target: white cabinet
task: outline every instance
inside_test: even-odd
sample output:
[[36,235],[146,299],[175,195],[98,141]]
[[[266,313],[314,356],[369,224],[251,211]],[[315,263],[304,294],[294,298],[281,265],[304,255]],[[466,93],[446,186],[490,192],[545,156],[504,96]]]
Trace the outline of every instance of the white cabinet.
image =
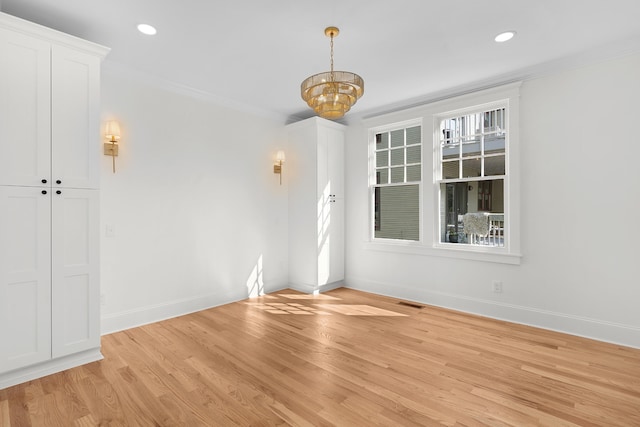
[[0,389],[21,382],[100,358],[99,297],[99,208],[99,116],[100,62],[109,49],[0,13],[0,154],[0,287]]
[[292,287],[305,292],[313,292],[327,290],[340,285],[344,277],[344,125],[315,117],[287,126],[288,136],[288,149],[286,167],[288,171],[289,205],[289,282]]
[[101,147],[96,138],[99,134],[99,74],[101,57],[20,33],[1,27],[8,15],[0,15],[0,115],[0,141],[4,152],[0,159],[0,185],[39,186],[45,181],[71,188],[98,188],[99,176],[99,151]]

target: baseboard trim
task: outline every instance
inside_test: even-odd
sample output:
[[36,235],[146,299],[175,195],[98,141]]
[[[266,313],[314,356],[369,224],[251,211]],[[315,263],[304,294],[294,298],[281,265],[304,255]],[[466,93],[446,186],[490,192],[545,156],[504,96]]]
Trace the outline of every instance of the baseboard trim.
[[[203,310],[249,298],[247,295],[227,294],[228,295],[213,294],[172,301],[164,303],[146,306],[115,313],[103,315],[101,318],[101,334],[105,335],[140,326],[185,315]],[[288,287],[286,285],[281,287],[275,286],[264,290],[265,293],[275,292]]]
[[288,287],[291,289],[296,290],[300,292],[308,294],[321,293],[336,289],[342,287],[346,287],[343,280],[338,281],[322,285],[316,285],[293,283],[289,283]]
[[103,315],[101,319],[101,334],[105,335],[140,326],[192,313],[239,300],[238,298],[228,297],[221,297],[218,295],[207,295],[190,298],[142,307],[115,313]]
[[102,360],[103,358],[99,348],[95,348],[83,352],[55,359],[27,367],[14,370],[0,375],[0,389],[2,389],[56,373],[79,366],[84,364]]
[[414,289],[393,284],[379,282],[354,278],[349,278],[345,286],[349,288],[397,298],[406,299],[426,304],[465,312],[491,318],[540,328],[624,346],[640,348],[640,327],[546,310],[447,293]]

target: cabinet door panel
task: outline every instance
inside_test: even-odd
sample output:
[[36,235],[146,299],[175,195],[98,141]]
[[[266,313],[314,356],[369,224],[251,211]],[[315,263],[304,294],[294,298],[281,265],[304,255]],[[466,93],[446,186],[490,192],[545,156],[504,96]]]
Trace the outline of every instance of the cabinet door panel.
[[60,194],[53,194],[52,199],[52,327],[53,333],[52,349],[53,357],[58,357],[84,350],[99,347],[100,340],[99,319],[98,234],[98,192],[94,190],[62,189]]
[[329,229],[329,233],[331,237],[330,244],[330,264],[331,268],[327,283],[332,283],[337,281],[344,280],[344,172],[344,132],[329,128],[327,144],[328,148],[327,153],[327,170],[328,180],[331,184],[332,193],[334,196],[331,206],[331,220]]
[[50,180],[50,44],[34,38],[0,29],[0,144],[2,151],[0,158],[0,185],[14,185],[33,186],[42,185],[42,179]]
[[80,188],[98,188],[99,170],[99,153],[100,143],[99,126],[95,119],[99,112],[99,71],[100,61],[97,57],[81,53],[71,49],[53,45],[52,51],[52,177],[54,181],[61,180],[61,187]]
[[332,191],[336,198],[340,199],[344,199],[344,173],[345,169],[344,162],[344,133],[341,131],[330,129],[328,131],[327,148],[327,158],[328,178],[331,183]]
[[329,234],[330,238],[328,243],[330,249],[329,260],[330,269],[326,284],[344,280],[344,199],[336,199],[331,205],[331,221],[329,227]]
[[0,186],[0,372],[4,372],[50,359],[51,355],[51,289],[50,274],[51,270],[50,257],[50,194],[41,194],[41,188]]
[[317,162],[318,196],[319,200],[318,209],[319,226],[318,263],[318,282],[320,286],[344,279],[344,238],[343,234],[344,212],[344,162],[343,157],[344,137],[342,131],[329,128],[320,127],[318,135],[317,148]]

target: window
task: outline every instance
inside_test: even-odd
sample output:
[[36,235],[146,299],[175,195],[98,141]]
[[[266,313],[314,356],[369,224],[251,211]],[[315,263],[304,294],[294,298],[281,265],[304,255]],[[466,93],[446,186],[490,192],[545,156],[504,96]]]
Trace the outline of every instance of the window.
[[505,198],[504,185],[506,177],[506,162],[508,131],[507,108],[505,103],[482,108],[467,109],[437,117],[437,127],[440,136],[436,140],[438,166],[436,176],[440,194],[440,219],[439,242],[494,247],[504,247],[508,236],[505,232]]
[[[519,98],[520,82],[499,86],[365,119],[364,124],[368,127],[369,198],[368,213],[370,220],[365,247],[370,250],[513,264],[521,264],[520,241]],[[428,135],[432,144],[423,148],[423,135]]]
[[421,125],[414,124],[404,127],[372,130],[373,164],[371,181],[373,216],[373,238],[378,239],[389,239],[415,241],[420,240],[420,192],[422,176],[422,164]]

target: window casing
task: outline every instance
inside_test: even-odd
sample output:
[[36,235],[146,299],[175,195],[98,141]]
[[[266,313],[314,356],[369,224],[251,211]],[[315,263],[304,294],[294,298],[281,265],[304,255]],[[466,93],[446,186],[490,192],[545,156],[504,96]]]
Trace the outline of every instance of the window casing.
[[422,176],[422,127],[419,122],[405,125],[372,130],[370,145],[372,149],[373,166],[370,181],[372,204],[372,238],[377,239],[386,239],[410,241],[420,241],[421,218],[420,199]]

